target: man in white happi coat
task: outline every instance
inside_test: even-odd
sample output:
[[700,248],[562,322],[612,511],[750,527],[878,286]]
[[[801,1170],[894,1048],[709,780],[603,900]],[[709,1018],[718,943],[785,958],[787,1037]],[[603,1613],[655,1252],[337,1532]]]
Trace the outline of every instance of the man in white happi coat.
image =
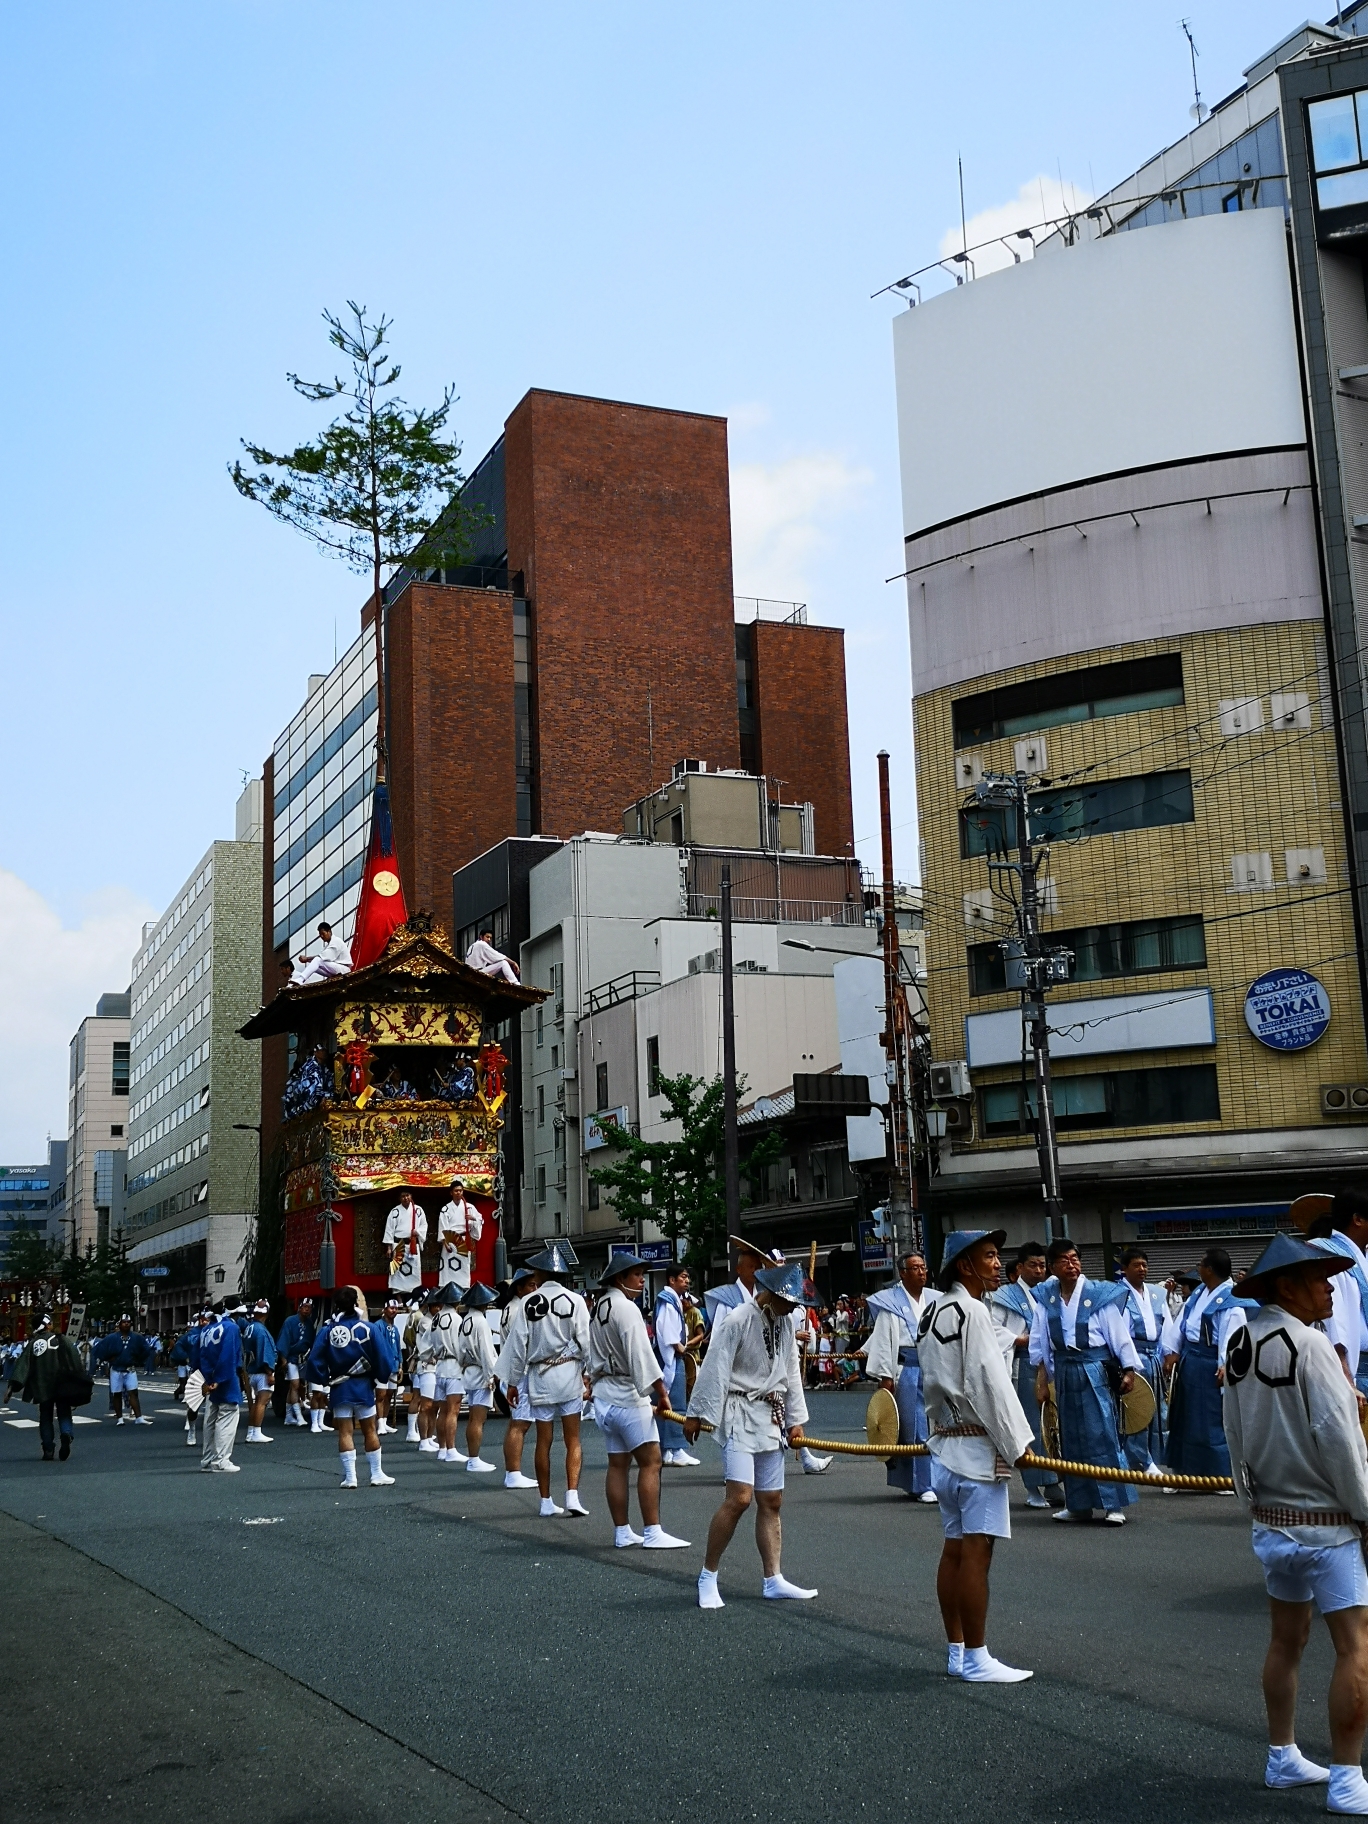
[[466,966],[486,975],[517,984],[520,980],[515,963],[493,945],[493,931],[485,931],[469,947],[464,959]]
[[400,1191],[400,1199],[387,1216],[383,1238],[389,1261],[388,1282],[390,1290],[405,1296],[419,1292],[422,1285],[421,1253],[427,1238],[427,1216],[407,1186]]
[[930,1436],[933,1484],[940,1507],[944,1544],[937,1579],[937,1595],[948,1642],[947,1673],[968,1682],[1019,1683],[1033,1675],[996,1660],[985,1647],[990,1568],[995,1540],[1011,1536],[1008,1489],[1012,1468],[1031,1447],[1033,1432],[1014,1390],[984,1297],[998,1287],[1005,1231],[956,1231],[945,1239],[939,1285],[942,1296],[923,1319],[918,1342]]
[[439,1462],[465,1465],[467,1458],[456,1447],[456,1432],[465,1391],[463,1374],[460,1364],[459,1333],[461,1318],[458,1307],[462,1293],[454,1285],[437,1288],[434,1300],[432,1326],[427,1339],[427,1360],[434,1376],[435,1434],[438,1446],[436,1454]]
[[[928,1433],[916,1337],[924,1314],[936,1301],[937,1293],[929,1288],[926,1261],[918,1250],[905,1255],[899,1265],[899,1282],[868,1297],[868,1309],[875,1314],[874,1329],[864,1349],[867,1374],[895,1396],[899,1408],[899,1444],[926,1443]],[[922,1502],[933,1505],[937,1499],[931,1487],[929,1457],[889,1458],[886,1473],[887,1484]]]
[[781,1573],[781,1517],[785,1439],[797,1449],[808,1416],[793,1315],[803,1299],[803,1274],[798,1264],[763,1267],[755,1276],[755,1296],[717,1321],[688,1406],[685,1438],[692,1446],[705,1423],[712,1427],[723,1454],[725,1496],[710,1525],[704,1565],[698,1581],[698,1605],[709,1610],[724,1607],[717,1584],[720,1561],[752,1499],[756,1506],[756,1540],[762,1563],[765,1598],[811,1600],[819,1592],[790,1583]]
[[462,1377],[466,1409],[466,1471],[473,1473],[493,1473],[494,1467],[480,1457],[485,1420],[494,1402],[494,1390],[497,1383],[497,1356],[485,1311],[495,1303],[496,1295],[489,1286],[476,1281],[461,1294],[461,1319],[458,1331],[458,1363]]
[[334,936],[331,925],[323,921],[318,927],[318,941],[311,953],[298,958],[291,979],[291,985],[308,985],[315,982],[350,973],[353,967],[350,946],[346,940]]
[[[1263,1569],[1271,1615],[1271,1640],[1262,1678],[1269,1728],[1265,1782],[1270,1788],[1328,1783],[1327,1810],[1334,1815],[1368,1815],[1368,1785],[1360,1765],[1368,1716],[1368,1583],[1362,1546],[1368,1519],[1368,1460],[1356,1396],[1333,1345],[1319,1329],[1332,1314],[1331,1276],[1351,1274],[1351,1261],[1282,1233],[1272,1240],[1241,1285],[1241,1296],[1257,1298],[1260,1306],[1231,1335],[1226,1355],[1222,1414],[1235,1488],[1252,1517],[1252,1547]],[[1303,1756],[1294,1741],[1298,1675],[1315,1608],[1320,1609],[1337,1655],[1327,1700],[1332,1762],[1328,1770]]]
[[465,1197],[464,1180],[458,1177],[452,1180],[450,1198],[438,1214],[439,1251],[438,1286],[453,1285],[463,1290],[470,1286],[475,1245],[483,1235],[484,1219],[479,1209]]
[[[737,1278],[729,1286],[707,1289],[704,1294],[705,1307],[711,1321],[715,1321],[719,1313],[727,1309],[735,1309],[754,1299],[756,1277],[759,1270],[774,1265],[783,1266],[785,1258],[781,1249],[765,1249],[743,1237],[732,1235],[727,1238],[737,1253]],[[832,1460],[831,1456],[820,1456],[804,1446],[798,1451],[799,1461],[805,1474],[822,1474],[829,1468]],[[795,1314],[795,1331],[799,1328],[806,1329],[806,1318],[801,1314]]]
[[509,1299],[500,1314],[498,1369],[510,1415],[504,1439],[505,1488],[533,1489],[538,1486],[536,1480],[523,1475],[521,1468],[522,1456],[526,1434],[533,1421],[525,1383],[510,1390],[505,1370],[505,1355],[511,1360],[510,1346],[517,1331],[525,1325],[523,1302],[540,1284],[539,1276],[524,1264],[512,1273]]
[[[589,1330],[589,1377],[594,1416],[607,1446],[606,1498],[615,1529],[616,1548],[683,1549],[689,1542],[666,1533],[660,1523],[660,1492],[662,1457],[655,1413],[668,1408],[667,1392],[659,1361],[651,1345],[639,1300],[645,1284],[647,1264],[630,1252],[611,1255],[592,1305]],[[637,1493],[645,1531],[638,1535],[630,1525],[629,1471],[633,1459],[638,1466]]]
[[[536,1427],[534,1466],[541,1499],[540,1516],[587,1515],[577,1490],[583,1454],[580,1433],[588,1359],[589,1317],[586,1302],[567,1282],[578,1260],[568,1242],[555,1241],[527,1262],[542,1283],[522,1300],[521,1311],[498,1362],[512,1408],[517,1409],[520,1393],[525,1393],[527,1408]],[[556,1421],[560,1421],[565,1450],[567,1491],[563,1507],[551,1497],[551,1455]]]

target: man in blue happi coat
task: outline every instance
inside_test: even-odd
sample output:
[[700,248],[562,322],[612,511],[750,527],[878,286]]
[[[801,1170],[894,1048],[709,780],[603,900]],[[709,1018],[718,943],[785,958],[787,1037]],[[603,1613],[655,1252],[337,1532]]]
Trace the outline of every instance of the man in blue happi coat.
[[[995,1325],[1017,1396],[1033,1430],[1033,1454],[1045,1455],[1040,1420],[1040,1407],[1035,1394],[1036,1373],[1029,1354],[1030,1338],[1036,1312],[1036,1290],[1047,1276],[1045,1244],[1030,1240],[1019,1247],[1007,1271],[1006,1282],[985,1299]],[[1054,1471],[1026,1468],[1020,1472],[1027,1491],[1026,1507],[1039,1510],[1062,1505],[1063,1496],[1058,1477]]]
[[226,1304],[200,1332],[197,1343],[199,1371],[202,1375],[205,1398],[201,1471],[216,1473],[237,1473],[240,1467],[231,1461],[231,1453],[237,1430],[243,1396],[242,1377],[242,1338],[235,1311]]
[[[1039,1287],[1029,1352],[1037,1371],[1036,1396],[1043,1406],[1052,1382],[1063,1458],[1113,1469],[1125,1469],[1112,1378],[1119,1393],[1129,1392],[1140,1365],[1123,1309],[1126,1294],[1118,1285],[1091,1281],[1085,1276],[1075,1242],[1060,1236],[1047,1249],[1047,1265],[1054,1276]],[[1132,1485],[1064,1475],[1065,1507],[1052,1516],[1058,1521],[1090,1521],[1094,1509],[1102,1509],[1107,1524],[1125,1525],[1125,1509],[1138,1499]]]
[[1155,1397],[1155,1411],[1145,1430],[1122,1437],[1127,1463],[1132,1468],[1157,1475],[1164,1456],[1162,1401],[1163,1328],[1170,1315],[1164,1288],[1148,1283],[1148,1255],[1144,1248],[1133,1244],[1122,1252],[1121,1263],[1125,1313],[1140,1364],[1140,1369]]
[[377,1429],[376,1386],[395,1376],[398,1364],[385,1329],[368,1321],[361,1289],[349,1285],[336,1294],[337,1311],[319,1330],[309,1357],[310,1384],[328,1385],[341,1463],[343,1488],[357,1488],[354,1423],[361,1424],[372,1486],[389,1486],[396,1480],[383,1472],[381,1447]]
[[[287,1317],[277,1339],[277,1359],[285,1364],[286,1384],[286,1425],[304,1426],[310,1423],[304,1416],[304,1367],[315,1342],[314,1306],[312,1298],[306,1297],[300,1300],[296,1311]],[[321,1409],[318,1422],[312,1429],[321,1429]]]
[[1229,1252],[1215,1245],[1204,1253],[1197,1269],[1200,1282],[1187,1299],[1176,1319],[1170,1315],[1163,1332],[1164,1368],[1175,1369],[1168,1413],[1167,1466],[1181,1473],[1228,1478],[1232,1472],[1221,1412],[1226,1353],[1230,1337],[1245,1324],[1251,1304],[1236,1297]]
[[272,1441],[264,1432],[264,1418],[271,1396],[277,1359],[277,1346],[265,1322],[269,1314],[269,1302],[263,1299],[258,1302],[242,1323],[244,1365],[249,1384],[249,1405],[246,1443],[268,1444]]
[[126,1424],[122,1403],[128,1399],[131,1416],[127,1422],[140,1425],[149,1425],[153,1422],[141,1414],[138,1375],[138,1368],[151,1365],[156,1353],[156,1346],[149,1338],[133,1330],[131,1315],[125,1314],[119,1318],[116,1330],[97,1340],[91,1351],[92,1372],[97,1363],[108,1363],[110,1391],[118,1426]]
[[[898,1282],[869,1296],[866,1303],[876,1322],[865,1349],[867,1375],[895,1395],[899,1414],[899,1444],[926,1444],[929,1435],[916,1340],[923,1315],[934,1305],[938,1294],[928,1288],[929,1276],[924,1255],[914,1250],[900,1261]],[[937,1498],[931,1486],[930,1457],[889,1458],[886,1471],[887,1484],[927,1504],[934,1504]]]

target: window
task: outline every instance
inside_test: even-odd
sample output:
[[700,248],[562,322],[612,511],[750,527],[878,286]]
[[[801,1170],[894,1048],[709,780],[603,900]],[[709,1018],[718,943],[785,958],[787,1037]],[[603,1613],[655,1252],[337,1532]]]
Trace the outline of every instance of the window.
[[545,1165],[538,1165],[535,1172],[535,1201],[538,1206],[544,1206],[546,1202],[546,1169]]
[[[1087,781],[1071,787],[1030,793],[1030,827],[1033,840],[1058,841],[1194,821],[1191,774],[1186,769],[1101,781]],[[962,858],[1005,853],[1009,847],[1008,814],[1005,810],[975,805],[960,812]]]
[[130,1043],[117,1041],[113,1043],[111,1093],[115,1095],[129,1095]]
[[606,1061],[599,1061],[596,1066],[596,1109],[600,1112],[609,1108],[609,1086],[608,1065]]
[[660,1095],[660,1062],[659,1035],[650,1035],[647,1040],[647,1095],[653,1097]]
[[560,1068],[560,1057],[559,1046],[553,1046],[551,1049],[551,1067],[554,1072]]
[[600,1206],[600,1190],[598,1180],[591,1176],[588,1181],[587,1198],[587,1206],[590,1211],[597,1210]]
[[537,1087],[537,1123],[539,1127],[545,1124],[545,1085],[540,1083]]
[[1062,724],[1184,704],[1182,655],[1174,653],[1042,676],[967,697],[952,703],[954,746],[959,748],[1038,731]]
[[1313,168],[1317,174],[1316,195],[1320,209],[1336,209],[1368,202],[1368,91],[1358,91],[1311,103],[1307,111]]
[[542,1004],[538,1004],[535,1011],[535,1042],[537,1047],[542,1047],[544,1043],[544,1009]]
[[[1087,927],[1048,933],[1046,945],[1073,950],[1075,959],[1070,980],[1089,981],[1167,970],[1206,967],[1203,921],[1200,916],[1184,916]],[[971,995],[1006,992],[1004,958],[998,943],[971,945],[968,950]]]
[[110,1132],[111,1137],[122,1137],[124,1133],[124,1129],[123,1125],[111,1125]]
[[[1216,1067],[1212,1064],[1195,1065],[1055,1077],[1053,1085],[1059,1131],[1109,1127],[1132,1127],[1220,1120]],[[991,1136],[1032,1133],[1035,1121],[1035,1087],[1014,1082],[986,1087],[980,1092],[984,1133]]]

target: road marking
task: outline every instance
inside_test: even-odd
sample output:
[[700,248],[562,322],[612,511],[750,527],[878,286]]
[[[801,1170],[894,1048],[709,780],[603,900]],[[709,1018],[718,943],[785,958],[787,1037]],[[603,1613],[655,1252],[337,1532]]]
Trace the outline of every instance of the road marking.
[[39,1427],[39,1421],[28,1419],[10,1419],[4,1421],[7,1426],[18,1429],[35,1429]]
[[280,1523],[284,1520],[285,1516],[271,1516],[269,1517],[257,1517],[244,1519],[243,1524],[247,1526],[256,1526]]

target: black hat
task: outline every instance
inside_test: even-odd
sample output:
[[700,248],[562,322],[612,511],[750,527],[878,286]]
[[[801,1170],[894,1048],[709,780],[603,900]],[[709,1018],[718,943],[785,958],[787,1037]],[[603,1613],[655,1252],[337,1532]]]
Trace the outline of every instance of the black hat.
[[468,1308],[481,1309],[497,1302],[498,1295],[489,1285],[476,1281],[463,1291],[459,1302]]
[[1273,1238],[1240,1284],[1240,1295],[1264,1300],[1274,1297],[1276,1278],[1286,1274],[1326,1277],[1352,1268],[1353,1263],[1348,1257],[1304,1241],[1290,1234],[1280,1233]]
[[566,1277],[580,1264],[570,1244],[563,1240],[556,1240],[528,1260],[527,1266],[536,1272]]
[[610,1255],[608,1263],[599,1274],[599,1283],[601,1287],[606,1287],[625,1273],[638,1269],[649,1270],[651,1263],[640,1258],[633,1252],[624,1252],[620,1251]]

